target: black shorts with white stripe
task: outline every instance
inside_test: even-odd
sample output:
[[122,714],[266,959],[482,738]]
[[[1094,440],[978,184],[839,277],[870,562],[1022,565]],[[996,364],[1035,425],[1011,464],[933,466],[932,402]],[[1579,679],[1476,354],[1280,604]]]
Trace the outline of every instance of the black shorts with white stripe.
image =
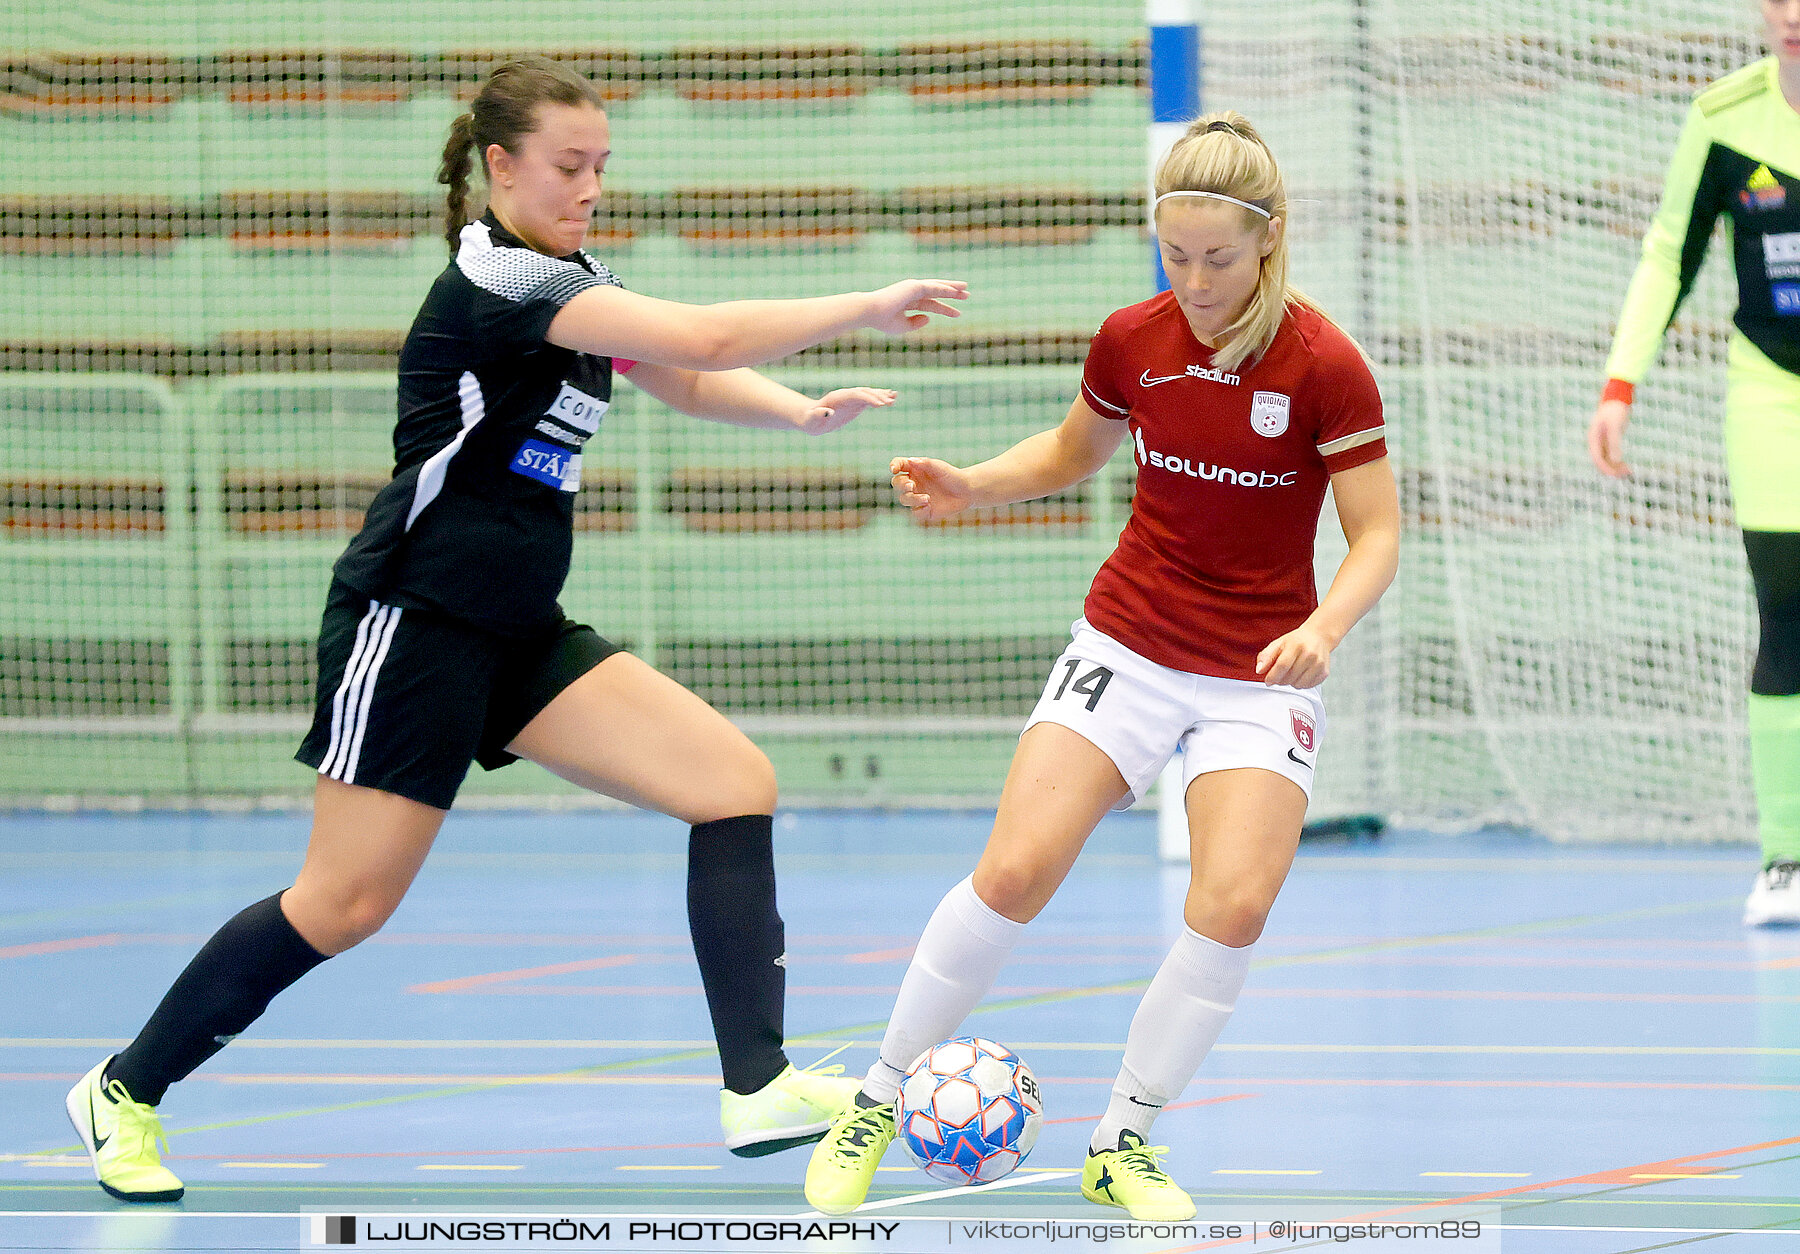
[[431,611],[382,603],[339,582],[332,583],[319,638],[319,680],[314,722],[295,757],[330,778],[393,793],[439,808],[449,809],[472,761],[491,771],[518,759],[505,746],[570,683],[620,649],[587,626],[566,619],[539,635],[521,638],[498,635]]

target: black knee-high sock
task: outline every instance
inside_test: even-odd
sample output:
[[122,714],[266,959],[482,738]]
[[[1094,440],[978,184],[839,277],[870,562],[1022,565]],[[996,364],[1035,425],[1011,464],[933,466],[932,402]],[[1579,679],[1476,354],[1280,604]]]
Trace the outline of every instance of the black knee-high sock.
[[785,944],[783,923],[777,911],[772,845],[772,815],[754,815],[722,819],[692,826],[690,838],[687,899],[690,929],[720,1053],[725,1087],[743,1095],[762,1088],[788,1065],[784,1052]]
[[104,1079],[121,1081],[134,1100],[153,1106],[160,1103],[168,1086],[188,1075],[258,1018],[276,995],[326,959],[301,937],[281,912],[278,893],[243,910],[220,928],[178,977],[135,1040],[112,1061]]

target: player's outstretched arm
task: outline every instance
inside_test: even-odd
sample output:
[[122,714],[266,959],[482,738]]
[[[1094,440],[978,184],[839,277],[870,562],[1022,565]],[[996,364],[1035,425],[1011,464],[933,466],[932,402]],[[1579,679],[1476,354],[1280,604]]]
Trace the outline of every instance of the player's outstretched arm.
[[1331,475],[1332,492],[1349,550],[1321,603],[1304,624],[1267,645],[1258,656],[1256,670],[1267,684],[1309,688],[1320,683],[1328,676],[1331,653],[1349,631],[1378,602],[1397,572],[1401,522],[1397,488],[1388,459],[1384,457]]
[[972,507],[1000,505],[1039,498],[1060,491],[1098,472],[1110,458],[1125,434],[1126,423],[1101,417],[1078,396],[1060,427],[1027,438],[994,458],[965,469],[931,458],[897,457],[890,464],[893,485],[901,501],[922,521],[936,521]]
[[762,364],[865,327],[897,335],[926,326],[932,314],[960,316],[952,302],[967,299],[967,285],[959,281],[908,279],[874,291],[789,300],[747,300],[701,306],[661,300],[607,284],[579,292],[557,313],[545,336],[550,343],[583,352],[704,371],[723,371]]
[[796,430],[817,436],[841,429],[867,409],[891,406],[899,394],[886,388],[856,387],[833,390],[816,400],[749,369],[718,372],[702,372],[639,361],[626,377],[634,384],[671,407],[690,416],[731,425],[774,430]]

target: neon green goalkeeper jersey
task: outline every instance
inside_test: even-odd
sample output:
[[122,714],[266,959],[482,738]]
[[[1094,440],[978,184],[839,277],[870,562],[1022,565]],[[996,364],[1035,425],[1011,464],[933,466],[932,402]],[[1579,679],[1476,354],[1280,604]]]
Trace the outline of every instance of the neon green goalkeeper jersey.
[[[1743,336],[1772,364],[1800,376],[1800,115],[1783,98],[1773,56],[1729,74],[1694,99],[1669,168],[1660,207],[1644,239],[1642,258],[1628,290],[1606,369],[1609,376],[1636,384],[1655,358],[1663,333],[1693,285],[1718,217],[1725,215],[1733,249],[1739,297],[1734,323]],[[1754,356],[1733,351],[1733,370]]]

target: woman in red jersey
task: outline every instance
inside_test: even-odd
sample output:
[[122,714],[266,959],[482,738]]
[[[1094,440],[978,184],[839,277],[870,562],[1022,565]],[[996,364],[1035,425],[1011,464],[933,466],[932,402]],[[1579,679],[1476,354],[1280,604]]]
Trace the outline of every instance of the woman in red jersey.
[[[1140,798],[1180,747],[1193,860],[1183,932],[1149,986],[1131,1025],[1119,1074],[1084,1167],[1082,1194],[1147,1221],[1191,1218],[1194,1203],[1162,1170],[1147,1137],[1153,1119],[1183,1091],[1229,1018],[1266,918],[1296,852],[1325,721],[1321,690],[1333,649],[1383,594],[1397,570],[1400,524],[1396,485],[1386,458],[1381,398],[1356,343],[1287,284],[1287,199],[1274,157],[1247,120],[1230,111],[1197,120],[1158,167],[1155,212],[1161,256],[1173,289],[1109,316],[1093,340],[1080,393],[1062,424],[969,469],[922,457],[895,458],[890,469],[899,498],[924,520],[1050,495],[1098,472],[1125,438],[1134,442],[1139,474],[1130,519],[1094,585],[1016,750],[988,845],[972,875],[950,891],[927,923],[858,1103],[816,1147],[806,1178],[807,1201],[830,1214],[860,1206],[894,1130],[896,1088],[915,1057],[953,1033],[990,986],[1023,927],[1045,907],[1103,814]],[[1328,483],[1350,548],[1322,602],[1313,583],[1314,540]]]

